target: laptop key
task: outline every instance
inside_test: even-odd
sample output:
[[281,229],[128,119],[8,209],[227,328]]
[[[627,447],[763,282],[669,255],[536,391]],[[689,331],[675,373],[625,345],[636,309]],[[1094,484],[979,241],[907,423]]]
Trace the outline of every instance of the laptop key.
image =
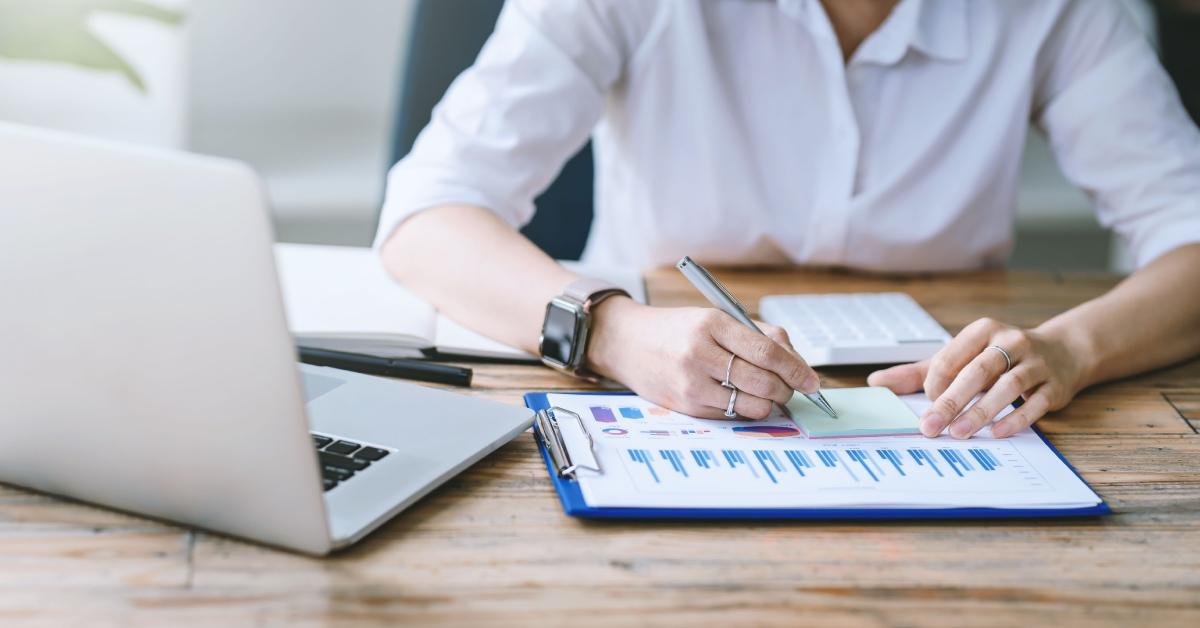
[[348,469],[327,465],[322,467],[323,475],[326,479],[333,479],[337,481],[341,481],[353,477],[355,471]]
[[328,448],[327,450],[318,452],[319,459],[322,465],[329,467],[333,467],[350,471],[360,471],[368,467],[370,463],[367,461],[329,453]]
[[329,444],[333,439],[329,437],[313,434],[310,436],[312,436],[315,446],[319,449],[324,446]]
[[362,445],[348,441],[340,440],[327,446],[324,451],[330,452],[335,454],[348,455],[359,449]]
[[363,459],[370,461],[376,461],[386,456],[390,453],[386,450],[374,447],[366,446],[354,454],[354,458]]

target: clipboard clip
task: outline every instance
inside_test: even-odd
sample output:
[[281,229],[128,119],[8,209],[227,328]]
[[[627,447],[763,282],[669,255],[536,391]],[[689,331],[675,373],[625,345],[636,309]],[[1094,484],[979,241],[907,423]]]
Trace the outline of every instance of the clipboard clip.
[[[595,452],[595,442],[578,414],[560,407],[551,407],[539,411],[535,414],[534,421],[537,428],[536,432],[549,453],[559,477],[574,477],[577,469],[586,469],[599,473],[603,473]],[[567,446],[559,426],[559,413],[573,417],[587,441],[590,461],[575,462]]]

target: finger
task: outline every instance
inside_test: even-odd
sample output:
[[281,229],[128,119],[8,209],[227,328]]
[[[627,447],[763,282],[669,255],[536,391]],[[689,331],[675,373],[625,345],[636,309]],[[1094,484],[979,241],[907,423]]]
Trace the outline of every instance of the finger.
[[936,436],[963,412],[969,402],[978,394],[997,380],[1007,367],[1007,362],[995,351],[984,351],[964,366],[943,393],[937,397],[922,417],[920,423],[922,433],[927,436]]
[[[714,380],[709,380],[694,397],[696,401],[706,407],[701,409],[704,414],[705,418],[728,419],[736,418],[724,416],[733,390],[724,387]],[[763,419],[770,415],[774,408],[774,404],[771,400],[762,398],[739,390],[734,407],[734,411],[740,418],[751,419]]]
[[724,381],[728,369],[730,382],[746,393],[780,403],[785,404],[791,399],[794,390],[775,373],[762,369],[742,359],[735,356],[731,367],[729,358],[733,355],[715,343],[703,348],[700,359],[705,366],[704,370],[707,375],[718,382]]
[[873,372],[867,377],[868,386],[879,386],[886,387],[898,394],[906,394],[921,391],[930,360],[925,360],[917,363],[899,365]]
[[961,439],[969,438],[993,420],[1002,410],[1025,392],[1045,381],[1045,376],[1039,369],[1027,363],[1021,363],[1000,377],[987,393],[951,423],[949,431],[951,436]]
[[1045,391],[1040,388],[1026,396],[1024,403],[1018,408],[992,426],[992,435],[997,438],[1005,438],[1025,429],[1044,416],[1050,406],[1049,398]]
[[816,374],[799,355],[784,348],[781,344],[738,323],[731,317],[722,314],[713,327],[713,337],[721,346],[753,365],[776,374],[791,388],[807,392],[815,392],[819,387],[819,379]]
[[759,321],[755,321],[761,330],[770,338],[793,353],[796,353],[795,349],[790,340],[790,336],[784,328]]
[[730,378],[730,382],[743,392],[784,405],[788,403],[794,394],[794,389],[786,383],[776,374],[753,365],[739,358],[735,358]]
[[986,347],[991,337],[1003,325],[991,319],[983,318],[972,323],[966,327],[931,359],[923,386],[929,399],[937,399],[943,394],[960,371]]

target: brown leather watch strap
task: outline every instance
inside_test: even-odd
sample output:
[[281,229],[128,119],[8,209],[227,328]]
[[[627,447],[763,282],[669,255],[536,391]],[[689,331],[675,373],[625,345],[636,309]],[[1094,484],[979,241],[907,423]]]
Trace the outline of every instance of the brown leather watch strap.
[[604,280],[584,277],[571,282],[563,289],[563,294],[582,303],[586,312],[605,298],[618,294],[629,296],[627,291],[622,288]]

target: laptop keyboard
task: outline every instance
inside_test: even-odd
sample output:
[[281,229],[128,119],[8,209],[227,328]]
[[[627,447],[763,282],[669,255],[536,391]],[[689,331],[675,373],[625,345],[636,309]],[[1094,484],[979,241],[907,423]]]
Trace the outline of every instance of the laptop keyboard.
[[322,471],[324,491],[329,491],[354,477],[391,453],[387,449],[359,443],[324,434],[311,433],[314,444],[318,451],[318,458]]

